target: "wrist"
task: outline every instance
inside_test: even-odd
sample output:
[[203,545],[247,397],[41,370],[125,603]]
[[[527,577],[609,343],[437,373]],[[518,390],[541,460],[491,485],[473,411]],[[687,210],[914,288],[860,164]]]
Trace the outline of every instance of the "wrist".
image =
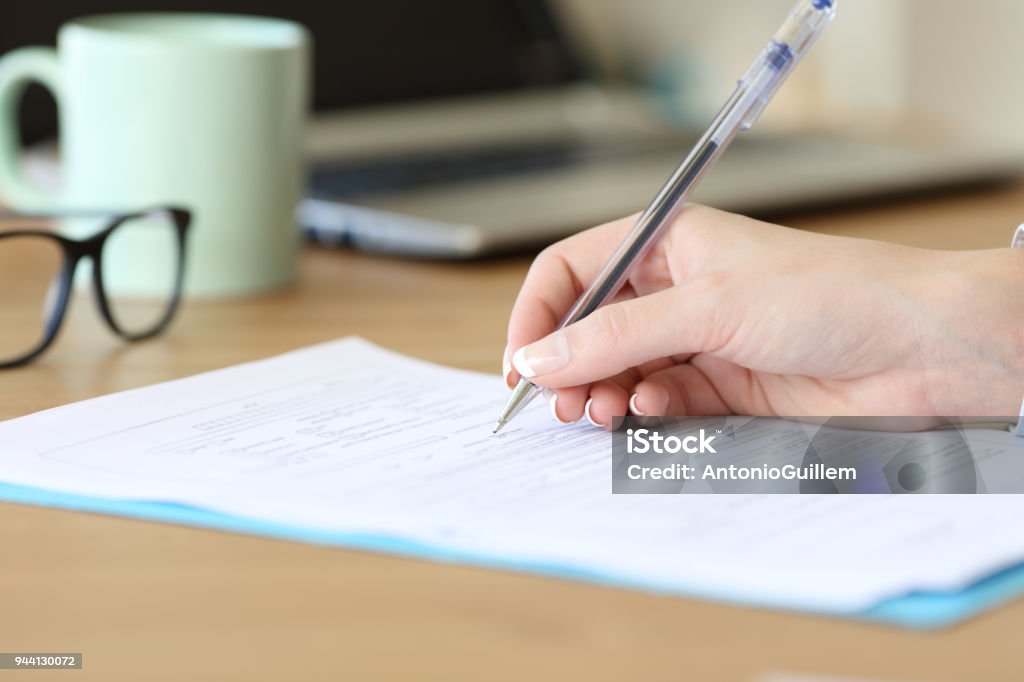
[[948,416],[977,416],[1000,417],[1016,422],[1024,395],[1024,296],[1024,249],[1001,249],[950,254],[954,259],[947,272],[956,272],[956,285],[934,292],[945,338],[939,341],[944,350],[936,355],[936,365],[945,365],[946,383],[942,397],[933,396],[935,406],[946,406]]
[[1008,415],[1019,422],[1024,409],[1024,335],[1024,283],[1024,249],[1014,248],[991,252],[991,261],[995,277],[996,289],[993,295],[1000,297],[998,305],[1004,313],[998,322],[996,332],[1004,342],[1005,361],[1007,372],[1005,378],[1005,386],[1002,400],[1009,410]]

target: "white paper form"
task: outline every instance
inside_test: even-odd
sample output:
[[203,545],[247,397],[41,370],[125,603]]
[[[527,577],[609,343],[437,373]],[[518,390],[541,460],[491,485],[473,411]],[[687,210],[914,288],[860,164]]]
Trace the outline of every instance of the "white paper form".
[[[1024,558],[1024,535],[1005,520],[1022,518],[1024,498],[1018,496],[644,496],[611,494],[611,436],[586,424],[566,427],[553,423],[544,404],[534,404],[496,437],[490,431],[507,394],[499,378],[435,366],[385,351],[359,339],[347,339],[232,368],[75,404],[0,424],[0,481],[103,498],[173,502],[263,522],[396,539],[436,548],[446,555],[510,567],[554,566],[564,575],[582,575],[639,587],[787,607],[846,612],[862,610],[886,598],[923,590],[954,590]],[[986,434],[988,448],[1010,447],[1011,435]]]

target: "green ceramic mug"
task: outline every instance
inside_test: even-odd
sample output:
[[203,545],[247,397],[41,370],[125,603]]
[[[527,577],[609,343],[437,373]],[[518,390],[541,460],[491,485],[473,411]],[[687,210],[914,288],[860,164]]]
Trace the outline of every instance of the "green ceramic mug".
[[[197,295],[239,295],[274,289],[293,281],[297,267],[299,238],[294,215],[303,185],[302,141],[309,104],[310,37],[300,25],[283,20],[235,15],[158,13],[97,15],[72,21],[60,28],[57,49],[29,46],[0,57],[0,196],[13,207],[25,209],[96,208],[136,208],[163,203],[191,207],[195,216],[188,254],[186,292]],[[58,103],[64,186],[57,196],[35,186],[20,171],[17,118],[20,95],[30,81],[48,87]],[[116,281],[141,294],[148,289],[146,259],[162,255],[140,247],[135,264]]]

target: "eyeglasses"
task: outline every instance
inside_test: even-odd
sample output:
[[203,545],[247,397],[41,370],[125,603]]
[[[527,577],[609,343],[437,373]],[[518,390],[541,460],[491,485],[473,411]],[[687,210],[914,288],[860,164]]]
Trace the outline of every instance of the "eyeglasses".
[[[91,281],[101,317],[115,334],[130,342],[145,340],[165,331],[180,305],[185,264],[186,235],[191,221],[190,211],[175,207],[160,207],[149,210],[117,215],[93,213],[39,214],[0,214],[1,219],[17,218],[23,221],[53,221],[61,226],[61,234],[43,229],[0,230],[0,370],[29,363],[45,351],[58,336],[74,290],[86,288]],[[86,239],[74,239],[63,234],[90,234]]]

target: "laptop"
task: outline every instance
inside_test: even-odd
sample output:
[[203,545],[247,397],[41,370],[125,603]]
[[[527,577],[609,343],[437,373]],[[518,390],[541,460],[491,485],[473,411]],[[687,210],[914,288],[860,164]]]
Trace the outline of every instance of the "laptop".
[[[548,0],[451,0],[429,3],[420,0],[326,3],[316,0],[138,0],[129,2],[77,0],[54,7],[39,3],[22,6],[0,32],[0,51],[33,42],[49,44],[62,20],[84,14],[125,9],[238,12],[281,16],[304,23],[314,33],[316,114],[306,147],[311,164],[308,193],[297,212],[302,229],[320,243],[415,257],[458,259],[539,247],[587,227],[642,210],[703,131],[679,129],[661,116],[657,103],[637,90],[609,87],[589,78],[581,51]],[[694,199],[720,208],[762,216],[800,208],[884,197],[899,193],[1000,179],[1020,173],[1021,159],[975,141],[945,139],[909,145],[905,140],[857,140],[834,136],[769,136],[755,131],[741,136],[701,185]],[[53,106],[37,93],[28,93],[23,136],[29,141],[53,135]],[[760,46],[749,45],[751,59]]]
[[[310,139],[311,181],[298,217],[310,236],[322,243],[417,257],[465,258],[544,245],[579,230],[642,210],[695,142],[701,130],[680,130],[664,120],[653,100],[636,91],[606,88],[587,80],[576,47],[546,0],[464,1],[433,3],[423,31],[406,32],[389,43],[402,46],[386,53],[387,67],[360,100],[361,109],[320,114]],[[720,208],[763,216],[799,209],[1018,176],[1024,167],[1019,156],[972,141],[942,139],[912,144],[902,139],[849,140],[839,136],[769,136],[753,132],[741,137],[705,179],[694,199]],[[382,15],[363,22],[367,44],[388,33]],[[374,61],[383,52],[373,45],[348,45],[355,59]],[[417,2],[390,2],[374,14],[402,16]],[[429,100],[409,96],[429,92]],[[760,46],[750,44],[751,59]]]

